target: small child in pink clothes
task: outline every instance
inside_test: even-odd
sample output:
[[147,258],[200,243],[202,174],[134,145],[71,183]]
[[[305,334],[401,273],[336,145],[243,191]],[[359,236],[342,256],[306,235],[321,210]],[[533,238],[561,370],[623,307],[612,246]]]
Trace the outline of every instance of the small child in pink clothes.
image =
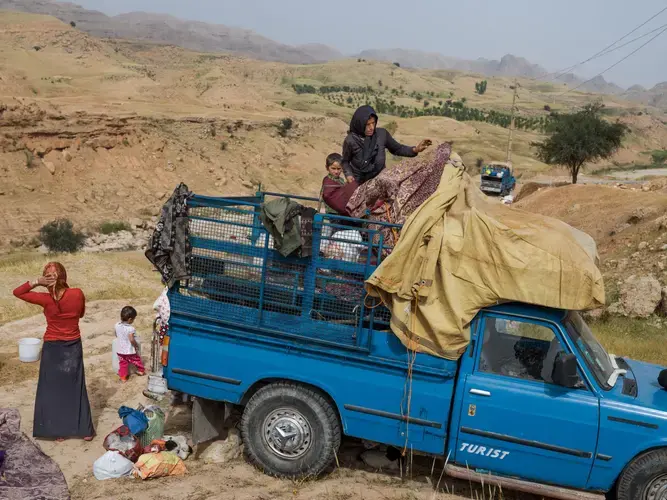
[[118,374],[122,382],[126,382],[129,377],[129,364],[137,366],[137,374],[141,376],[145,375],[145,370],[141,358],[138,353],[139,348],[135,338],[136,330],[132,325],[137,315],[136,310],[130,306],[124,306],[121,311],[121,321],[115,325],[115,331],[118,342],[117,354],[119,359],[119,370]]

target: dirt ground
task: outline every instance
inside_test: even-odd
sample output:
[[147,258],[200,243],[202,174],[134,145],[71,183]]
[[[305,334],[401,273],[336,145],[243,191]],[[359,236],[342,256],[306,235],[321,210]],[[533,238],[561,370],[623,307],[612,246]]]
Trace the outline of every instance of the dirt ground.
[[[266,476],[241,459],[225,465],[206,464],[197,458],[207,447],[205,443],[185,462],[189,472],[183,477],[142,481],[131,478],[99,482],[92,475],[92,463],[104,453],[102,442],[106,434],[121,425],[116,411],[122,405],[135,407],[139,404],[154,403],[142,395],[147,379],[133,375],[126,385],[119,382],[111,367],[111,343],[113,339],[113,327],[124,301],[110,300],[91,302],[81,325],[87,386],[97,435],[92,442],[69,440],[61,443],[45,440],[36,440],[42,450],[59,464],[67,480],[73,499],[163,500],[170,499],[209,499],[242,500],[307,499],[335,500],[354,499],[377,500],[440,500],[462,498],[500,498],[479,487],[442,477],[443,460],[424,457],[414,458],[411,472],[406,480],[397,472],[372,471],[357,457],[365,448],[355,440],[345,440],[339,455],[339,465],[320,480],[300,481],[280,480]],[[0,407],[14,407],[20,409],[22,431],[31,436],[34,403],[39,363],[24,364],[18,360],[17,339],[28,336],[41,337],[46,326],[42,314],[0,326],[0,336],[4,341],[0,348]],[[186,405],[169,409],[165,432],[190,435],[190,412]],[[150,305],[137,306],[139,315],[137,325],[146,360],[151,318]],[[505,492],[502,498],[520,498],[510,496]]]

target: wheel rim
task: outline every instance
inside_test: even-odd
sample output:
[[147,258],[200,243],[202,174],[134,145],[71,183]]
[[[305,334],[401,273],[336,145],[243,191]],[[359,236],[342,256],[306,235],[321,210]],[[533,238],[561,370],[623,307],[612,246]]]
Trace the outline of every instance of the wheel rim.
[[644,500],[667,500],[667,474],[658,477],[652,480],[649,484],[645,491]]
[[266,445],[270,448],[273,453],[282,458],[293,460],[301,458],[310,448],[312,441],[312,432],[311,427],[307,419],[299,412],[293,409],[283,408],[271,412],[265,419],[263,425],[263,438]]

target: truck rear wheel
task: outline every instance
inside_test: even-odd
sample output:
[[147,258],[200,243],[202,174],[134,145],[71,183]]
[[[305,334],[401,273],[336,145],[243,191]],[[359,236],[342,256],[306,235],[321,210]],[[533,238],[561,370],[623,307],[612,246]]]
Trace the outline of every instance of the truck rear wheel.
[[617,491],[617,500],[659,500],[667,498],[667,449],[657,449],[639,456],[630,463],[623,472],[618,482]]
[[244,410],[241,423],[242,438],[248,458],[255,465],[270,475],[281,477],[317,476],[332,463],[340,445],[341,437],[340,424],[335,409],[321,394],[309,388],[292,383],[276,383],[261,388],[249,401]]

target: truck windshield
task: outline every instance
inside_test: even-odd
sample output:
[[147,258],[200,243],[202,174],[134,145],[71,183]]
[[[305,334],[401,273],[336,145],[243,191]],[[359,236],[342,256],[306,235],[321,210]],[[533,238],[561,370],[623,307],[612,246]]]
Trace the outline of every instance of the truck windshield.
[[590,369],[601,386],[606,389],[610,388],[608,381],[614,372],[614,367],[608,354],[595,337],[586,323],[577,312],[570,311],[567,316],[564,323],[567,330],[571,338],[582,355]]

